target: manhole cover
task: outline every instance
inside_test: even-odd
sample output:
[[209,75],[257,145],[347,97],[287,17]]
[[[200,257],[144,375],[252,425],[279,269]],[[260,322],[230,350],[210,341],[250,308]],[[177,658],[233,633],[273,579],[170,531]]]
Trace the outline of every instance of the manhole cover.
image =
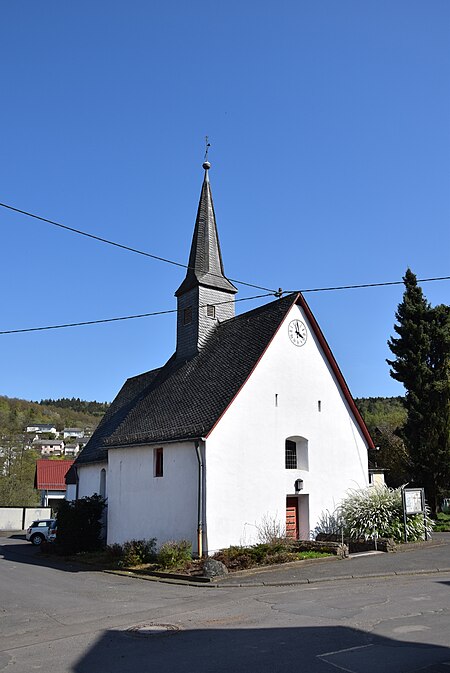
[[179,631],[179,627],[169,624],[157,624],[145,623],[133,626],[127,629],[128,633],[139,636],[149,636],[166,635],[175,633]]

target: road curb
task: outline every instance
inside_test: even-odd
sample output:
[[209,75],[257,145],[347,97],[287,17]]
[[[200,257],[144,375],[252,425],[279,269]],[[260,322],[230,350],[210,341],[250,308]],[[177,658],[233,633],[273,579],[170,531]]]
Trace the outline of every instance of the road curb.
[[422,569],[384,572],[378,573],[357,574],[338,576],[332,576],[317,578],[307,578],[296,580],[281,581],[271,582],[259,581],[243,583],[244,582],[223,583],[213,580],[197,582],[191,579],[186,579],[166,577],[138,574],[131,571],[109,570],[102,570],[102,572],[129,578],[162,583],[189,586],[200,588],[216,588],[220,589],[235,588],[270,587],[299,586],[311,584],[320,584],[328,582],[390,578],[420,575],[450,573],[450,568],[432,568],[428,569]]

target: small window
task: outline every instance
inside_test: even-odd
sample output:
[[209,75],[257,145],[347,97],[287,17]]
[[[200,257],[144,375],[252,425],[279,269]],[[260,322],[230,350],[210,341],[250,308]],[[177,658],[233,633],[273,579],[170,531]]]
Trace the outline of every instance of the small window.
[[186,308],[185,308],[183,312],[183,325],[188,325],[192,323],[192,307],[190,306]]
[[157,477],[163,477],[163,448],[158,448],[154,449],[154,476]]
[[103,468],[100,473],[100,474],[99,495],[103,498],[107,497],[106,496],[106,469]]
[[215,319],[216,316],[215,307],[216,309],[215,305],[207,305],[206,309],[207,317],[214,319]]
[[296,442],[290,440],[286,440],[285,445],[285,469],[297,469],[297,453]]

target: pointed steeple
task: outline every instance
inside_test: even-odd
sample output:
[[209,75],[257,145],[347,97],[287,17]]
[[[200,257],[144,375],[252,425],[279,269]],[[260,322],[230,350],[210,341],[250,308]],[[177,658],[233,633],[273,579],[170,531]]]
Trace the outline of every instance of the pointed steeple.
[[210,168],[209,161],[204,161],[203,166],[205,171],[197,214],[186,276],[175,294],[178,300],[177,317],[177,358],[189,358],[199,352],[217,323],[234,316],[234,295],[237,291],[234,285],[225,277],[208,172]]
[[222,290],[234,294],[238,291],[231,282],[225,277],[218,235],[213,202],[208,172],[211,164],[206,161],[202,164],[205,171],[191,247],[188,265],[189,267],[185,278],[174,295],[178,297],[185,292],[199,285]]

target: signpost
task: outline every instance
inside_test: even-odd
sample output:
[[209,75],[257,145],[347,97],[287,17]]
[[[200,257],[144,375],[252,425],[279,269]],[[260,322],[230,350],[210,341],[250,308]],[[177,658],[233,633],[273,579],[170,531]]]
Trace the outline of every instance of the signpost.
[[404,538],[407,543],[407,515],[414,514],[423,514],[425,526],[425,540],[428,539],[426,520],[425,496],[423,488],[403,488],[402,491],[403,513],[404,521]]

